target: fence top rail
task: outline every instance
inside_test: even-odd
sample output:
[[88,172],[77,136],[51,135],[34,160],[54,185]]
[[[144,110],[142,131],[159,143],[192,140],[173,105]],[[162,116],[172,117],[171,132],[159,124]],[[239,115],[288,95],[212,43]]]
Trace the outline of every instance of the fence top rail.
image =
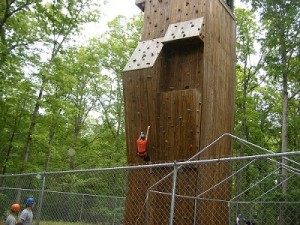
[[[124,199],[127,197],[123,196],[120,196],[104,195],[91,194],[75,192],[68,192],[58,191],[44,190],[44,193],[60,194],[67,195],[77,196],[88,197],[95,197],[111,199]],[[42,191],[39,189],[31,189],[23,188],[5,187],[0,187],[0,190],[12,190],[33,192],[39,193]]]
[[166,163],[151,164],[143,165],[137,165],[125,166],[109,168],[103,168],[87,169],[77,170],[59,171],[39,172],[19,174],[8,174],[0,175],[0,178],[4,177],[21,176],[39,176],[41,177],[49,175],[60,174],[69,174],[85,172],[91,173],[92,172],[98,172],[122,170],[126,171],[129,170],[143,169],[147,168],[168,167],[176,167],[188,165],[197,165],[202,164],[217,163],[235,161],[248,160],[259,159],[274,158],[281,157],[298,156],[300,155],[300,151],[291,151],[293,152],[277,153],[273,153],[254,155],[249,156],[229,157],[220,158],[206,159],[195,160],[191,161],[187,161],[177,162],[177,161]]

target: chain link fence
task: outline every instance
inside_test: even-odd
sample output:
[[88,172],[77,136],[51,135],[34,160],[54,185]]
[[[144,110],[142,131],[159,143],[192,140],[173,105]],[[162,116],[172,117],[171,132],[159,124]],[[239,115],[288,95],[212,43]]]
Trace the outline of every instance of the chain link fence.
[[197,156],[188,161],[101,169],[8,175],[0,175],[0,213],[3,222],[10,206],[15,201],[23,203],[27,197],[34,197],[36,204],[34,208],[34,224],[47,225],[76,224],[125,225],[165,225],[232,224],[295,225],[300,224],[300,157],[299,152],[292,152],[275,154],[267,150],[238,139],[232,136],[235,140],[233,154],[237,157],[223,157],[211,159],[203,156],[205,152],[210,151],[211,146],[199,152]]

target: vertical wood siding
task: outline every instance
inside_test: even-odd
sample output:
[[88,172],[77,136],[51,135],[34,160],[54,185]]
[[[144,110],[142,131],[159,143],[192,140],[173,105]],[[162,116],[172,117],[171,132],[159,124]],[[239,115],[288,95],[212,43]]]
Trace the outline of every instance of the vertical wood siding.
[[[190,39],[164,44],[152,67],[129,69],[137,61],[132,62],[124,71],[123,81],[124,89],[127,152],[127,159],[129,164],[144,164],[143,160],[136,156],[136,141],[141,131],[146,131],[148,125],[151,126],[147,149],[153,162],[169,162],[187,160],[220,136],[227,132],[232,133],[235,108],[234,100],[235,90],[235,64],[236,60],[235,49],[235,19],[229,7],[221,0],[144,0],[144,26],[142,34],[142,41],[146,41],[164,37],[170,24],[177,23],[203,17],[204,24],[201,30],[201,36],[198,40]],[[193,212],[197,212],[197,224],[204,225],[225,224],[229,221],[227,204],[216,202],[201,201],[194,209],[194,201],[182,201],[183,206],[176,215],[184,215],[176,217],[176,224],[192,224],[191,221],[186,223],[193,216]],[[192,179],[183,182],[179,177],[177,191],[183,194],[187,191],[186,186],[192,187],[195,196],[218,183],[230,173],[230,167],[225,163],[220,163],[203,167],[187,169],[184,173]],[[148,188],[159,179],[159,175],[155,174],[144,177],[143,172],[129,172],[128,192],[126,203],[125,224],[136,224],[137,214],[132,212],[139,212],[143,210],[144,198]],[[168,218],[157,220],[156,214],[164,212],[167,216],[171,197],[163,197],[151,194],[148,199],[150,207],[146,217],[140,220],[138,224],[168,224]],[[201,155],[201,158],[212,158],[231,155],[231,144],[230,140],[225,139]],[[230,183],[225,184],[207,193],[204,197],[225,200],[230,199]],[[160,188],[170,191],[170,181],[165,181]],[[146,47],[151,51],[151,46]]]

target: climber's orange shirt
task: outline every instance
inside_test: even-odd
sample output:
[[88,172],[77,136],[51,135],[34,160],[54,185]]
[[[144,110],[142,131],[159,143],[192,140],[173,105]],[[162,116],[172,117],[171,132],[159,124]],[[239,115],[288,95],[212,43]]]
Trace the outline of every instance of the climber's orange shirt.
[[147,140],[138,139],[136,142],[137,142],[137,147],[138,153],[145,153],[146,151]]

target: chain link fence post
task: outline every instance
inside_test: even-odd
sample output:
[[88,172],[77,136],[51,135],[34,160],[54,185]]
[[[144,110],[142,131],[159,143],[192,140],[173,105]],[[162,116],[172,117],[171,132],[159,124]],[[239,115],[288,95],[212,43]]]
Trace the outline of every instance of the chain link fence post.
[[44,174],[42,177],[42,184],[41,191],[39,197],[38,202],[37,206],[38,205],[36,220],[36,221],[35,225],[39,225],[41,216],[42,205],[44,192],[45,188],[46,177]]
[[173,225],[174,216],[175,202],[176,186],[177,178],[178,166],[175,160],[174,165],[173,179],[172,190],[171,200],[170,217],[170,225]]

